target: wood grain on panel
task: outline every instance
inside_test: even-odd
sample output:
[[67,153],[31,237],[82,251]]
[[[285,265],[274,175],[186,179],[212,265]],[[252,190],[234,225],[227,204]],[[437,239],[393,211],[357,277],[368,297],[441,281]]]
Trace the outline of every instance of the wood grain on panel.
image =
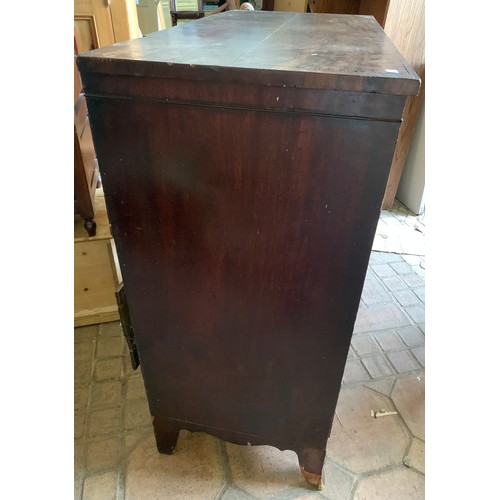
[[274,7],[274,11],[302,12],[306,12],[307,6],[307,0],[275,0]]
[[359,3],[359,9],[358,13],[361,15],[373,15],[379,24],[383,27],[385,23],[387,10],[390,0],[361,0]]
[[[79,28],[84,28],[77,26],[77,20],[93,19],[92,24],[97,34],[97,48],[115,43],[113,27],[110,8],[106,5],[104,1],[94,0],[74,0],[74,6],[75,28],[79,33]],[[87,50],[82,43],[85,40],[80,40],[77,36],[77,43],[81,52]],[[91,41],[96,41],[94,38],[90,38]]]
[[115,41],[118,42],[141,37],[141,32],[139,28],[137,8],[135,0],[113,0],[110,4]]
[[394,44],[411,65],[421,79],[421,87],[418,95],[409,97],[403,115],[403,122],[400,130],[382,206],[383,209],[389,209],[393,204],[410,145],[414,129],[423,100],[425,88],[425,53],[424,0],[407,0],[405,1],[391,1],[388,8],[384,30]]
[[90,15],[74,15],[74,25],[76,44],[78,48],[78,52],[86,52],[100,47],[99,38],[96,25],[95,16],[88,14]]

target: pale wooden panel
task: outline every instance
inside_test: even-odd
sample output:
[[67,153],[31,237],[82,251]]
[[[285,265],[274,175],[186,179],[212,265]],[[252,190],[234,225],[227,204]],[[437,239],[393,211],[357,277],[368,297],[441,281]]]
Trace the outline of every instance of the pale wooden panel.
[[139,27],[138,15],[135,0],[114,0],[110,2],[115,40],[118,42],[141,37],[141,31]]
[[[113,44],[115,41],[113,26],[110,9],[103,0],[74,0],[74,12],[75,20],[84,18],[93,17],[98,40],[98,47],[102,47],[108,45]],[[80,48],[80,41],[77,36],[77,43],[79,47],[79,51],[81,52],[85,49]]]
[[361,15],[373,15],[379,24],[384,27],[388,5],[390,0],[361,0],[359,5],[359,9],[358,13]]
[[293,12],[305,12],[307,7],[307,0],[275,0],[274,5],[274,11]]
[[118,309],[116,305],[89,310],[81,311],[76,312],[74,318],[74,327],[77,327],[103,323],[116,321],[120,319]]
[[172,27],[172,24],[170,10],[170,0],[161,0],[160,2],[165,22],[165,25],[168,29],[168,27]]
[[75,318],[81,318],[87,315],[94,315],[104,308],[110,311],[117,311],[115,292],[116,288],[115,275],[110,264],[110,240],[97,240],[93,241],[75,242],[74,247],[74,308]]
[[97,224],[96,237],[89,237],[79,219],[75,222],[74,237],[74,322],[75,326],[80,326],[115,320],[119,318],[115,294],[115,290],[121,278],[116,268],[117,263],[114,257],[113,246],[102,188],[98,188],[96,192],[95,201],[95,220]]
[[[137,7],[137,13],[140,29],[143,35],[155,32],[165,28],[166,26],[162,7],[153,0],[140,0],[136,7]],[[178,10],[197,10],[197,2],[189,2],[196,5],[194,7],[186,9],[183,8]]]
[[76,57],[78,54],[78,49],[76,43],[76,32],[75,30],[74,41],[74,104],[75,106],[80,96],[82,89],[82,85],[80,76],[76,63]]
[[99,47],[99,39],[95,22],[95,17],[92,15],[74,15],[74,25],[76,44],[78,51],[78,53],[93,50]]
[[198,0],[177,0],[175,4],[176,4],[176,10],[179,11],[198,11]]
[[403,122],[401,127],[382,206],[383,209],[389,209],[393,204],[412,138],[415,125],[423,101],[425,80],[425,29],[424,0],[391,0],[388,9],[384,29],[391,40],[420,77],[422,82],[420,91],[418,96],[412,96],[408,100],[403,113]]

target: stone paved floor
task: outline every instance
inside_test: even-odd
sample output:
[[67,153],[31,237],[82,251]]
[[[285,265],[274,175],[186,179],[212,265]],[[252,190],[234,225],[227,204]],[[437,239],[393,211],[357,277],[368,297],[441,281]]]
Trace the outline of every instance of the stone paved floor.
[[[182,431],[176,451],[171,457],[157,453],[141,373],[132,371],[119,323],[109,323],[75,329],[75,500],[112,500],[200,499],[243,500],[256,498],[358,500],[407,500],[424,498],[424,389],[425,385],[424,324],[425,258],[421,256],[373,251],[371,257],[325,461],[325,487],[321,493],[308,488],[299,471],[296,454],[290,451],[283,452],[269,446],[247,447],[233,445],[204,434]],[[393,410],[396,414],[373,418],[371,411]]]

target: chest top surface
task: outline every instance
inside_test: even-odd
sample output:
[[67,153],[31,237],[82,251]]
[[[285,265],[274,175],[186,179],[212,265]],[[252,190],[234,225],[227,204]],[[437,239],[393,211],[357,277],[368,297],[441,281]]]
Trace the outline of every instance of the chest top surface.
[[233,10],[163,30],[141,38],[118,43],[79,55],[78,64],[83,76],[87,73],[95,73],[222,81],[245,83],[252,81],[257,84],[406,95],[414,95],[419,91],[419,78],[372,16],[248,11]]

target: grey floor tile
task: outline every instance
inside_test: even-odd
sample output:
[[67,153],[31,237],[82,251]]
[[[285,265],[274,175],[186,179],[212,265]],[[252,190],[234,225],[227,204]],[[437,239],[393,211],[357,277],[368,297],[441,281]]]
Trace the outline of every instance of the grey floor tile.
[[121,358],[115,358],[111,359],[103,359],[97,360],[95,364],[94,375],[95,379],[97,380],[116,379],[122,375],[122,366],[123,362]]
[[411,274],[402,275],[400,276],[403,281],[411,288],[415,288],[424,286],[425,284],[423,277],[419,276],[415,273],[411,273]]
[[424,304],[421,303],[421,304],[413,306],[409,306],[405,307],[405,310],[415,323],[424,323],[425,321],[425,308]]
[[[344,500],[348,498],[353,487],[355,476],[347,472],[330,459],[326,457],[324,469],[324,488],[321,494],[329,500]],[[313,492],[310,497],[304,495],[304,500],[318,498],[318,492]]]
[[401,278],[399,276],[395,276],[393,277],[386,278],[382,280],[384,284],[389,290],[391,292],[395,292],[409,289],[405,282],[403,282]]
[[372,475],[362,478],[357,485],[353,500],[423,500],[425,492],[425,482],[423,476],[413,470],[402,467],[398,469],[387,470],[379,474]]
[[357,355],[356,354],[351,345],[351,347],[349,349],[347,359],[356,359],[357,357]]
[[380,353],[380,349],[377,344],[369,334],[359,334],[354,336],[353,337],[351,343],[352,347],[359,356],[364,356],[372,354]]
[[93,354],[94,346],[94,342],[80,342],[74,344],[74,359],[79,361],[82,360],[88,360],[92,358]]
[[385,263],[389,263],[402,262],[402,256],[399,254],[394,253],[390,252],[383,252],[382,254],[381,252],[382,259]]
[[74,378],[75,382],[89,383],[92,375],[92,361],[89,359],[85,360],[75,360],[74,365]]
[[104,436],[108,436],[117,435],[121,430],[121,408],[108,408],[106,409],[101,409],[93,411],[89,414],[88,437],[93,438]]
[[115,357],[123,355],[123,346],[124,348],[123,340],[121,336],[109,337],[99,336],[97,344],[97,349],[96,354],[97,358],[102,358],[115,356]]
[[394,366],[398,373],[404,373],[419,369],[420,367],[408,351],[401,351],[397,352],[391,352],[386,354],[393,366]]
[[375,277],[371,279],[366,280],[363,288],[362,297],[363,302],[367,305],[389,302],[392,300],[391,296],[386,290],[380,281]]
[[373,336],[381,347],[383,351],[391,351],[404,349],[405,345],[396,333],[392,330],[377,332]]
[[420,300],[425,303],[425,287],[416,287],[418,288],[414,288],[413,291]]
[[75,343],[84,342],[92,342],[96,337],[98,329],[97,325],[90,325],[88,326],[74,328],[74,339]]
[[417,438],[413,438],[409,451],[403,462],[407,467],[411,467],[417,470],[422,473],[426,472],[425,471],[425,443]]
[[363,385],[380,393],[386,396],[389,396],[392,390],[394,383],[395,377],[385,377],[369,381],[364,383]]
[[365,381],[370,379],[370,376],[365,369],[359,360],[347,360],[344,372],[343,380],[342,382],[346,384],[349,383]]
[[399,335],[407,346],[411,347],[423,345],[425,337],[421,331],[415,326],[412,325],[400,328],[396,330]]
[[123,337],[123,332],[120,321],[116,321],[112,322],[104,323],[99,325],[99,335],[105,337]]
[[371,266],[371,268],[376,275],[381,278],[385,278],[392,277],[396,276],[397,274],[392,267],[388,264],[379,264]]
[[271,446],[242,446],[226,443],[226,448],[233,481],[236,486],[257,498],[282,498],[293,488],[304,487],[304,479],[300,472],[296,453],[289,450],[281,451]]
[[74,389],[74,405],[75,409],[86,409],[88,403],[89,397],[89,384],[75,384]]
[[396,382],[391,394],[391,398],[395,405],[400,415],[414,436],[415,436],[425,441],[425,373],[419,373],[416,375],[412,375],[404,377],[400,377]]
[[117,407],[122,405],[122,400],[123,396],[122,391],[123,382],[116,380],[107,380],[109,381],[95,382],[92,386],[90,402],[91,409],[110,407]]
[[379,252],[372,251],[370,255],[369,265],[381,264],[385,263],[383,256],[383,253]]
[[125,429],[127,430],[152,425],[152,419],[147,400],[144,396],[144,398],[126,400],[125,413]]
[[86,418],[87,414],[84,408],[80,410],[76,410],[74,414],[74,440],[79,440],[84,439],[85,431]]
[[119,468],[120,462],[121,444],[122,439],[118,437],[114,437],[87,443],[87,470],[92,473],[109,469]]
[[127,378],[126,399],[138,399],[145,398],[146,396],[145,388],[143,379],[141,375],[134,375]]
[[408,273],[413,273],[412,267],[407,263],[405,262],[395,262],[390,264],[391,268],[399,275],[410,274]]
[[412,352],[422,366],[425,367],[425,348],[423,347],[412,348]]
[[230,486],[224,493],[220,500],[251,500],[255,499],[255,497],[238,488],[234,486]]
[[118,479],[118,475],[116,471],[88,476],[85,479],[83,487],[83,500],[115,500],[116,498]]
[[420,305],[423,303],[412,290],[404,290],[402,291],[394,293],[394,297],[399,303],[402,307],[406,307]]
[[[128,456],[126,467],[126,475],[124,496],[126,500],[165,500],[170,499],[203,500],[216,499],[222,492],[225,485],[224,476],[219,455],[219,446],[218,441],[206,434],[181,432],[175,452],[171,455],[163,455],[157,452],[154,436],[151,434],[137,444]],[[239,447],[245,449],[248,447]]]
[[389,329],[396,328],[410,324],[410,321],[407,317],[397,305],[393,303],[386,304],[374,305],[359,310],[356,320],[354,330],[355,333],[370,332]]
[[363,473],[401,463],[410,438],[396,414],[378,419],[371,417],[371,410],[391,409],[392,405],[388,398],[367,388],[360,386],[348,388],[342,388],[340,393],[330,437],[327,444],[327,456],[333,460],[354,473]]
[[374,356],[368,356],[363,358],[362,361],[363,364],[370,374],[374,379],[387,376],[393,374],[393,370],[383,356],[379,354]]

